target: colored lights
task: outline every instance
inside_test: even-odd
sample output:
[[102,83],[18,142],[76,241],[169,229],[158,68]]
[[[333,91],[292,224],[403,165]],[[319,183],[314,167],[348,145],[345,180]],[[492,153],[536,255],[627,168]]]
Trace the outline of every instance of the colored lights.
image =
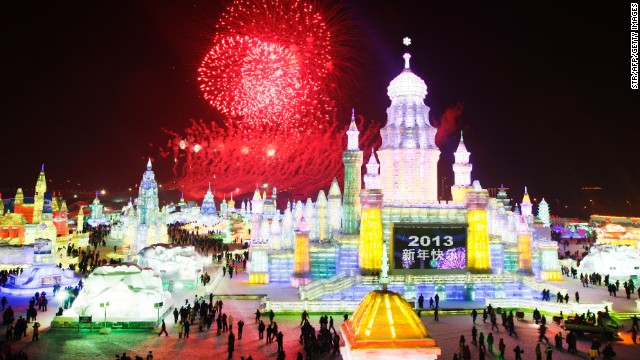
[[477,210],[469,210],[467,217],[469,225],[468,234],[468,268],[471,270],[490,270],[490,264],[489,237],[488,232],[488,220],[486,210],[477,209]]

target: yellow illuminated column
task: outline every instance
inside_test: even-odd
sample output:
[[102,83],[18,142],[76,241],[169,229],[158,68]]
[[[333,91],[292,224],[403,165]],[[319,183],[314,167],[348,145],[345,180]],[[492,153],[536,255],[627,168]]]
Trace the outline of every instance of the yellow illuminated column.
[[519,232],[517,238],[518,260],[518,266],[519,272],[530,274],[532,271],[531,246],[531,236],[530,232]]
[[300,286],[311,282],[310,269],[309,240],[309,232],[306,226],[306,223],[303,216],[300,222],[298,230],[296,234],[294,249],[294,273],[291,279],[291,286],[297,288]]
[[478,270],[482,271],[490,269],[490,251],[489,244],[488,223],[487,212],[483,209],[478,209],[474,210],[470,210],[467,216],[469,228],[468,229],[468,270]]
[[381,206],[383,197],[381,190],[377,189],[366,189],[361,192],[362,215],[360,229],[359,256],[359,264],[361,273],[365,274],[376,273],[381,270],[383,241],[382,234]]

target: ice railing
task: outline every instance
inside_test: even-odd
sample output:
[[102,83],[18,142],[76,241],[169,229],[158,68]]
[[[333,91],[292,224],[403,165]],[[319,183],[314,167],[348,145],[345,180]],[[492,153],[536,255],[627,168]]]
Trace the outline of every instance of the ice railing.
[[504,309],[511,309],[515,308],[524,309],[536,309],[554,314],[559,314],[561,310],[565,317],[569,315],[587,313],[587,311],[594,313],[600,311],[604,312],[606,306],[608,311],[612,311],[612,301],[604,301],[601,303],[578,303],[574,302],[566,303],[561,303],[529,299],[513,298],[486,298],[485,301],[486,305],[490,304],[494,308],[500,307]]
[[[520,281],[520,276],[515,274],[456,274],[452,275],[393,275],[389,276],[391,284],[445,284],[457,283],[461,284],[472,283],[499,283]],[[375,276],[356,276],[356,282],[360,284],[373,285],[379,284],[379,277]]]
[[329,278],[317,280],[305,285],[300,286],[299,293],[301,300],[314,300],[320,298],[325,295],[339,292],[354,285],[354,281],[353,277],[349,277],[345,272],[341,272]]
[[322,313],[339,312],[351,312],[355,310],[361,301],[338,300],[340,301],[312,301],[308,300],[302,301],[272,301],[267,298],[263,298],[261,302],[261,307],[265,310],[272,310],[277,313],[292,313],[290,312],[301,313],[302,311]]

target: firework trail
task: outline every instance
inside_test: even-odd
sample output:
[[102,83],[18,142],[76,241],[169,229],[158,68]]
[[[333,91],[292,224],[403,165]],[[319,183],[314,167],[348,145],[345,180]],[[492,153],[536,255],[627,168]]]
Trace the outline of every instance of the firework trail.
[[[345,121],[333,126],[325,132],[313,132],[305,137],[295,146],[290,146],[291,140],[262,133],[255,135],[248,139],[241,130],[224,128],[214,123],[191,120],[192,125],[181,133],[164,130],[173,137],[168,141],[167,148],[161,150],[164,156],[174,161],[173,171],[177,181],[171,185],[184,191],[188,197],[201,199],[209,183],[216,189],[216,196],[221,197],[232,192],[241,194],[254,191],[256,184],[266,183],[277,186],[279,190],[303,196],[308,196],[323,188],[327,190],[333,178],[337,176],[341,185],[343,176],[342,152],[346,147],[346,132],[348,125]],[[361,130],[360,139],[360,148],[367,149],[380,146],[379,123],[358,117],[357,124]],[[363,156],[368,159],[370,149]]]

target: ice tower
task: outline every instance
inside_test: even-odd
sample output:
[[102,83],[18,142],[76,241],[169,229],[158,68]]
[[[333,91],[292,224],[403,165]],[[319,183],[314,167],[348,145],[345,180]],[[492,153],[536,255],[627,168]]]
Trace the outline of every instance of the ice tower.
[[216,209],[214,196],[211,190],[210,182],[208,188],[208,189],[204,197],[201,208],[200,209],[201,214],[206,215],[216,215],[217,210]]
[[461,136],[459,144],[454,154],[455,162],[453,165],[454,177],[454,184],[451,189],[453,201],[456,202],[463,202],[465,193],[471,184],[471,174],[472,166],[469,160],[470,154],[467,150],[463,140],[463,135],[461,131]]
[[358,140],[359,132],[356,125],[354,111],[352,111],[351,123],[347,132],[348,140],[347,150],[343,152],[343,161],[345,170],[344,183],[344,193],[342,215],[342,225],[344,234],[358,234],[358,225],[360,210],[361,170],[363,155],[358,146]]
[[332,232],[340,229],[342,225],[342,196],[338,182],[336,178],[334,178],[331,184],[328,195],[328,207],[330,223]]
[[144,225],[155,224],[159,212],[158,189],[157,183],[155,179],[155,175],[152,169],[151,159],[149,159],[147,165],[147,169],[144,173],[139,189],[139,193],[137,207],[137,217],[140,225]]
[[42,217],[44,202],[44,195],[47,189],[46,185],[46,181],[44,169],[44,164],[42,164],[41,170],[38,177],[35,189],[34,202],[33,214],[32,223],[38,224],[42,222]]

